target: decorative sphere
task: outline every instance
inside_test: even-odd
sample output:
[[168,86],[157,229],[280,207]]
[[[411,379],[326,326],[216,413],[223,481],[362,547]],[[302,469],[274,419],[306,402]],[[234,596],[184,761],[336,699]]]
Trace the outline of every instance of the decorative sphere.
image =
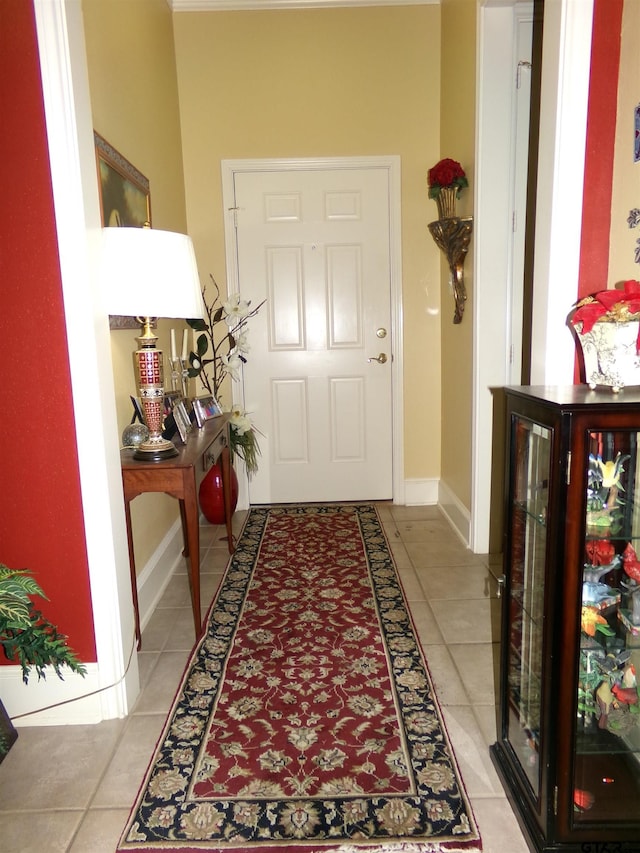
[[139,423],[135,423],[126,426],[122,434],[122,445],[125,447],[137,447],[149,438],[150,433],[146,425]]

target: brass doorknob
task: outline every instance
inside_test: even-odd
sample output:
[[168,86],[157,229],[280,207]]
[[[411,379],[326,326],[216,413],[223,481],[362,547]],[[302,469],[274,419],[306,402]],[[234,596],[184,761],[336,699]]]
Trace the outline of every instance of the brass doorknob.
[[378,362],[378,363],[382,364],[386,363],[387,359],[387,355],[385,353],[381,353],[376,357],[371,357],[366,360],[370,363],[374,361]]

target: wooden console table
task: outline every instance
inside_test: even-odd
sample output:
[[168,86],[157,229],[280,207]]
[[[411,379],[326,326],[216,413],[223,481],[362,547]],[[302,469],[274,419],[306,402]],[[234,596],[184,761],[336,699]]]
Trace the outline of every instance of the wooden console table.
[[198,487],[205,473],[214,464],[219,461],[221,465],[224,499],[225,518],[228,541],[229,553],[233,553],[234,547],[231,523],[232,519],[230,482],[229,415],[221,415],[206,421],[202,429],[195,429],[189,434],[186,445],[177,445],[178,455],[168,459],[155,462],[138,461],[133,458],[133,450],[121,450],[121,458],[126,520],[137,648],[141,648],[141,639],[137,585],[130,507],[131,501],[140,494],[151,492],[163,492],[179,500],[184,544],[183,554],[188,560],[191,597],[196,637],[198,640],[203,632],[200,608],[200,561]]

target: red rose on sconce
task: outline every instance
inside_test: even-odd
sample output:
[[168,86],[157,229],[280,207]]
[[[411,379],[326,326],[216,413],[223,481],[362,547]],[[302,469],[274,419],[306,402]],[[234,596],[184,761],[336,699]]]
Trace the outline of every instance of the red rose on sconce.
[[466,177],[465,172],[460,163],[450,158],[446,158],[441,160],[433,167],[428,172],[428,197],[432,199],[437,199],[440,193],[443,188],[456,188],[456,197],[460,198],[460,192],[462,188],[468,187],[468,181]]

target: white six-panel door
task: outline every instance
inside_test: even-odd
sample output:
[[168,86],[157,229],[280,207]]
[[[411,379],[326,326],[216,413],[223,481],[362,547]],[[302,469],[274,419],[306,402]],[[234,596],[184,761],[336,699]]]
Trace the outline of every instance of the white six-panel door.
[[255,305],[266,299],[265,306],[250,324],[251,349],[244,370],[245,405],[262,434],[260,469],[249,485],[250,503],[332,500],[388,499],[392,497],[392,334],[390,304],[389,190],[387,169],[240,172],[234,175],[238,277],[241,294]]

